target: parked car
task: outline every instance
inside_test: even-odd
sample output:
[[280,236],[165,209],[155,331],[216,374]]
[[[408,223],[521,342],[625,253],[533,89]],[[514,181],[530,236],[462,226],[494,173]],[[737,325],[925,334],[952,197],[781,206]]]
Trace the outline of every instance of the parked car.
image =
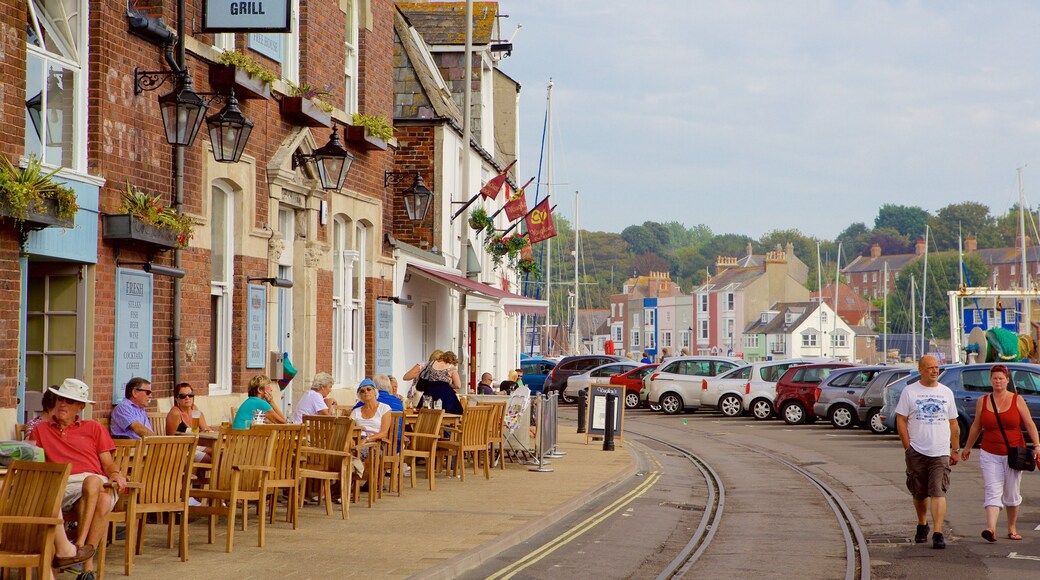
[[564,390],[565,397],[564,400],[577,399],[581,390],[586,388],[592,383],[609,383],[612,375],[624,373],[642,366],[640,364],[630,360],[623,360],[625,361],[613,362],[602,365],[585,372],[570,376],[567,380],[567,384]]
[[816,389],[813,411],[816,417],[827,418],[834,428],[845,429],[857,426],[859,421],[856,409],[862,392],[869,382],[882,371],[888,368],[884,366],[875,366],[857,367],[847,370],[834,370]]
[[626,387],[624,403],[627,409],[631,409],[638,408],[641,403],[641,392],[644,386],[644,379],[652,373],[660,365],[656,364],[646,364],[624,372],[615,374],[610,377],[610,383],[614,385],[621,385]]
[[766,380],[760,377],[753,378],[746,384],[742,400],[742,410],[758,420],[766,420],[775,416],[774,402],[776,397],[776,384],[783,375],[795,366],[803,366],[809,364],[820,364],[834,362],[828,359],[804,359],[798,359],[798,363],[780,371],[778,368],[778,374]]
[[567,385],[567,379],[571,376],[576,375],[608,363],[631,360],[621,356],[611,355],[579,355],[565,357],[558,362],[549,374],[544,384],[544,393],[548,395],[554,392],[559,393],[561,403],[572,403],[577,400],[572,397],[568,397],[564,391]]
[[658,370],[650,375],[648,399],[651,404],[659,404],[664,412],[670,414],[678,414],[685,411],[694,412],[700,405],[701,379],[705,377],[713,377],[735,368],[748,365],[743,359],[715,356],[693,356],[674,358],[662,363]]
[[789,369],[776,384],[774,406],[778,415],[787,423],[792,425],[815,422],[816,418],[812,411],[817,387],[834,369],[849,368],[854,366],[848,363],[831,362],[800,366]]
[[702,379],[701,386],[700,407],[718,408],[725,416],[734,417],[744,412],[743,397],[748,390],[748,383],[754,381],[763,388],[774,389],[776,382],[790,367],[817,361],[809,359],[787,359],[781,360],[755,362],[750,365],[731,370],[714,378]]
[[[992,390],[989,381],[989,370],[996,362],[970,365],[952,365],[941,367],[938,381],[951,389],[957,406],[961,446],[966,442],[968,429],[973,421],[977,399],[988,395]],[[1040,366],[1028,363],[1002,363],[1008,367],[1011,376],[1008,388],[1022,396],[1026,402],[1034,421],[1040,421]],[[917,381],[919,376],[915,373],[904,379],[894,383],[885,389],[885,405],[881,412],[887,426],[895,430],[895,408],[901,394],[907,383]]]
[[552,359],[540,357],[521,358],[520,368],[523,373],[522,382],[531,390],[532,394],[542,393],[544,389],[544,385],[549,374],[556,365],[556,361]]
[[914,371],[910,368],[895,368],[891,367],[877,373],[865,387],[857,403],[857,415],[859,423],[875,434],[882,434],[890,432],[888,428],[881,419],[880,412],[884,404],[883,389],[894,382],[909,375]]
[[640,395],[640,404],[655,412],[661,411],[661,406],[657,403],[651,403],[649,400],[649,391],[650,387],[649,380],[652,375],[652,372],[651,375],[647,375],[643,380],[643,386],[640,390],[639,397]]

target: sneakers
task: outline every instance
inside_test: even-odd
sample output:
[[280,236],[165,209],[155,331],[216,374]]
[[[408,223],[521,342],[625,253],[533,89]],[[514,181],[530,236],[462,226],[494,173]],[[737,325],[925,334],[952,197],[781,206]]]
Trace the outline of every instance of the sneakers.
[[200,501],[193,497],[189,497],[188,503],[189,507],[197,507],[203,505]]
[[945,549],[946,545],[943,534],[938,532],[932,534],[932,541],[934,549]]
[[915,543],[923,543],[927,542],[930,528],[927,524],[920,524],[916,526]]

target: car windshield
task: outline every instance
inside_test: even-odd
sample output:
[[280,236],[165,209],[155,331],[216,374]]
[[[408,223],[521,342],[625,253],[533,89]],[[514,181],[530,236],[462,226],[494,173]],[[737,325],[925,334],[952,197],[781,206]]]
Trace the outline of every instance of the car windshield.
[[751,378],[752,367],[746,366],[730,370],[719,378],[738,379],[745,380]]

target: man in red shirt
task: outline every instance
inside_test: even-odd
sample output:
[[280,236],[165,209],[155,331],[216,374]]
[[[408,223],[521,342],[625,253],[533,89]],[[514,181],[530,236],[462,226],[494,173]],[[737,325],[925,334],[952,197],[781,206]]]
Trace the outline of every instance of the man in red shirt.
[[[50,389],[58,398],[50,421],[39,424],[29,438],[44,450],[47,461],[71,464],[71,472],[62,504],[63,512],[75,507],[79,524],[76,546],[99,545],[107,526],[108,516],[116,501],[116,494],[103,487],[110,480],[121,490],[126,488],[127,479],[117,468],[113,460],[114,444],[106,429],[97,422],[80,419],[79,415],[88,403],[95,403],[89,399],[89,387],[80,380],[69,378],[57,389]],[[84,561],[84,573],[80,576],[80,580],[93,580],[94,560]]]

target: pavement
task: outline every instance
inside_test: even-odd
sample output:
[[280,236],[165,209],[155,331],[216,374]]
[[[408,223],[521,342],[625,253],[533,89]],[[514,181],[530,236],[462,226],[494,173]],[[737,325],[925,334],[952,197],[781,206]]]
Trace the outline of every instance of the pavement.
[[[450,578],[478,565],[507,548],[525,540],[597,497],[637,471],[636,456],[630,445],[619,445],[614,452],[603,452],[601,443],[585,444],[585,435],[576,435],[573,421],[561,420],[558,449],[568,454],[551,462],[552,472],[530,472],[531,466],[506,462],[505,469],[493,468],[490,481],[484,479],[482,470],[468,472],[465,481],[440,474],[433,492],[429,490],[424,467],[420,467],[415,488],[410,489],[407,477],[401,497],[387,493],[370,509],[364,492],[359,503],[351,505],[349,519],[344,522],[336,505],[331,516],[326,515],[324,505],[306,504],[300,514],[299,530],[284,521],[284,508],[280,508],[278,520],[266,527],[266,546],[258,549],[254,510],[247,531],[236,530],[234,552],[224,552],[226,521],[220,518],[214,543],[208,545],[206,519],[193,517],[189,526],[189,561],[181,563],[176,550],[165,548],[165,526],[149,525],[142,554],[135,558],[133,578],[207,577],[212,578],[304,578],[327,577]],[[123,576],[123,541],[109,546],[105,576]]]

